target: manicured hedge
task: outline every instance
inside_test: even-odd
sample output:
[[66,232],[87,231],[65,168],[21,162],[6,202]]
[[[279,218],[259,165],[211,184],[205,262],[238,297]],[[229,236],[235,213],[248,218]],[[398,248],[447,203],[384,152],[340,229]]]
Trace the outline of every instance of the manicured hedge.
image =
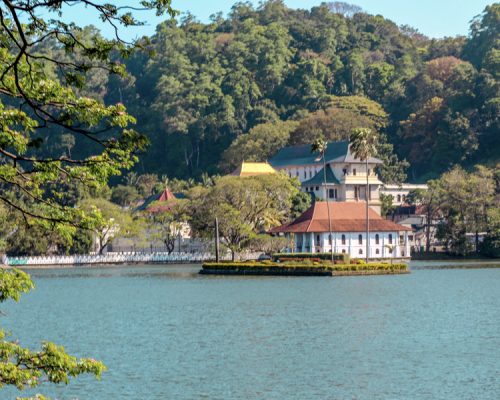
[[233,271],[254,270],[254,269],[270,271],[275,270],[287,271],[300,269],[301,270],[307,270],[322,271],[326,272],[330,271],[399,271],[407,269],[407,264],[401,263],[393,263],[395,264],[383,263],[353,264],[339,264],[303,263],[277,263],[252,261],[250,262],[225,262],[221,263],[209,262],[203,264],[203,269],[208,270]]
[[[331,253],[277,253],[272,255],[273,261],[277,261],[279,259],[292,258],[296,259],[298,258],[303,259],[314,258],[318,258],[324,260],[331,260]],[[333,256],[334,261],[341,261],[347,264],[350,262],[349,254],[343,253],[334,253]]]

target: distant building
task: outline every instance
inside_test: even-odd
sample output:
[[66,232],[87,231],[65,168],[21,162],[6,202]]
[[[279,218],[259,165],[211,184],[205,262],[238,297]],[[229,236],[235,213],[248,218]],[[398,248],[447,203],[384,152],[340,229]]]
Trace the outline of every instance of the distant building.
[[[291,252],[332,252],[332,246],[335,253],[347,253],[353,258],[366,258],[366,206],[364,202],[323,202],[315,201],[312,206],[294,221],[272,229],[269,233],[288,237],[293,244],[287,250]],[[410,258],[410,245],[408,235],[411,235],[411,228],[384,219],[373,210],[369,210],[369,221],[370,231],[369,235],[370,247],[369,258],[375,259],[392,258]],[[329,237],[328,207],[330,211],[330,217],[332,233],[332,238]]]
[[328,142],[325,155],[326,167],[326,186],[325,181],[324,160],[316,153],[311,152],[312,145],[305,145],[291,146],[283,148],[269,161],[273,168],[280,171],[285,171],[289,176],[298,178],[304,191],[312,194],[317,198],[324,200],[340,202],[364,202],[367,197],[366,179],[367,175],[370,189],[368,195],[371,208],[380,214],[381,208],[380,195],[381,193],[393,196],[393,205],[403,205],[410,191],[416,189],[427,189],[427,185],[406,184],[396,185],[385,184],[381,182],[374,169],[383,163],[380,159],[373,157],[368,159],[368,169],[364,160],[357,159],[352,155],[348,141]]
[[[167,186],[163,192],[151,196],[146,199],[143,204],[142,204],[134,210],[136,211],[144,212],[152,215],[167,211],[170,211],[178,200],[178,198]],[[187,222],[183,221],[178,221],[178,225],[176,226],[176,230],[182,239],[187,239],[191,238],[191,230],[190,226]]]
[[242,177],[247,177],[264,175],[273,174],[277,172],[271,165],[266,162],[248,162],[242,161],[241,165],[230,175]]
[[177,198],[174,193],[173,194],[167,186],[162,192],[152,195],[145,199],[143,203],[138,206],[134,211],[145,211],[151,213],[153,213],[170,210],[173,205],[177,200]]
[[[349,141],[329,142],[325,153],[326,171],[323,169],[324,161],[315,153],[311,153],[311,145],[302,145],[282,148],[269,162],[275,169],[284,171],[291,177],[299,178],[303,190],[312,194],[316,197],[325,200],[341,202],[354,202],[365,201],[367,197],[366,179],[367,175],[370,189],[368,195],[371,207],[380,214],[380,205],[379,194],[380,188],[383,184],[379,179],[374,170],[383,161],[374,157],[369,158],[367,169],[365,161],[356,158],[351,154]],[[325,171],[326,173],[326,186],[324,182]]]
[[425,184],[418,184],[404,183],[399,185],[397,184],[384,184],[381,189],[381,194],[388,195],[392,197],[392,204],[396,206],[402,206],[407,203],[407,198],[409,193],[414,190],[427,190],[428,186]]

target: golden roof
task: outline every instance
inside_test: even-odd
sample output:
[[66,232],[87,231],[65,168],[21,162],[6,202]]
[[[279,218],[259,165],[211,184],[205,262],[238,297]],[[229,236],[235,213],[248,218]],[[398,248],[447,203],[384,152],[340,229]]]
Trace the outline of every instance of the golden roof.
[[243,162],[231,175],[242,177],[248,177],[262,175],[273,174],[277,172],[271,165],[266,162]]

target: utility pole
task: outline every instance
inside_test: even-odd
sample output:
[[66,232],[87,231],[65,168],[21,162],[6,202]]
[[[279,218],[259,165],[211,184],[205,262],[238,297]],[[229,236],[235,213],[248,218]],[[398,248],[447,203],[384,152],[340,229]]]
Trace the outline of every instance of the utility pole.
[[218,219],[216,216],[215,221],[215,249],[216,261],[218,264],[219,260],[219,230]]

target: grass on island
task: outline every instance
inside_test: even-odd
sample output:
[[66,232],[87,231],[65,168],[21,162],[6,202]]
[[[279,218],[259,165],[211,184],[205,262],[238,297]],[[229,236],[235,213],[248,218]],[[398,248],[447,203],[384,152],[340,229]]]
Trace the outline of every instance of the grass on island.
[[264,261],[218,262],[204,262],[203,269],[208,270],[231,271],[256,270],[263,271],[281,270],[282,271],[305,270],[321,272],[362,271],[400,271],[407,270],[407,264],[403,263],[392,263],[394,264],[380,262],[366,263],[361,260],[353,260],[348,263],[341,263],[322,260],[316,261],[310,258],[303,259],[295,258],[288,261],[283,261],[279,262],[271,261]]

